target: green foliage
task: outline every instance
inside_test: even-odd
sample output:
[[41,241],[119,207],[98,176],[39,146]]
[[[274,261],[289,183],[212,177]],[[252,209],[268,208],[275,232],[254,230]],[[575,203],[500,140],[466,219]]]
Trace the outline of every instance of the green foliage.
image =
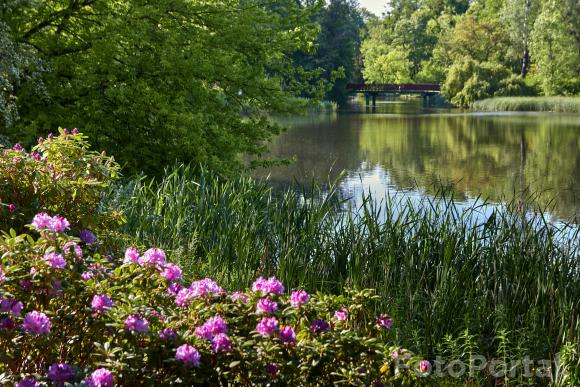
[[[580,46],[578,21],[580,16],[580,12],[574,2],[568,2],[563,5],[560,1],[545,0],[540,13],[535,22],[531,37],[531,53],[536,62],[533,71],[533,75],[540,85],[544,95],[571,95],[580,93]],[[566,7],[570,7],[570,12],[576,11],[571,16],[573,20],[566,20]]]
[[[178,160],[202,162],[225,174],[242,166],[240,154],[261,154],[265,141],[280,129],[266,120],[266,113],[287,111],[293,108],[292,95],[320,96],[319,86],[307,84],[312,74],[293,67],[292,54],[297,51],[312,52],[317,27],[310,19],[315,6],[304,7],[291,0],[271,4],[256,0],[134,1],[51,0],[38,3],[23,1],[0,10],[1,45],[7,38],[20,52],[23,46],[51,70],[40,75],[49,99],[43,98],[30,88],[22,87],[8,89],[10,104],[3,103],[3,109],[12,112],[17,105],[20,120],[14,123],[14,114],[4,116],[4,128],[11,136],[30,144],[48,127],[84,125],[84,130],[102,148],[115,155],[127,171],[144,171],[155,174],[165,165]],[[27,69],[26,60],[11,54],[7,60],[17,62],[14,67]],[[10,85],[18,82],[9,74]]]
[[[0,222],[5,230],[14,229],[21,233],[25,230],[24,225],[28,223],[34,214],[42,212],[59,213],[68,218],[75,233],[85,228],[101,230],[122,219],[117,212],[101,213],[100,204],[107,187],[118,178],[119,167],[112,157],[90,150],[85,136],[77,132],[71,133],[59,128],[59,135],[42,140],[27,153],[17,145],[12,149],[0,149]],[[10,211],[10,205],[15,206]]]
[[[365,59],[367,64],[363,72],[366,80],[372,83],[391,83],[398,84],[411,82],[411,69],[412,63],[407,57],[404,49],[400,47],[395,47],[385,54],[373,53],[366,51]],[[373,55],[378,55],[378,57],[373,57]]]

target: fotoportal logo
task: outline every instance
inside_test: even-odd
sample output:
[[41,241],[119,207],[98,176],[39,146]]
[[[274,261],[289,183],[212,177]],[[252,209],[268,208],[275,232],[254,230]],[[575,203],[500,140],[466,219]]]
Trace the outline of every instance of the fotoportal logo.
[[469,360],[459,359],[444,359],[438,355],[433,363],[424,360],[408,363],[395,359],[394,368],[400,370],[412,368],[412,369],[418,377],[433,376],[437,378],[451,377],[452,378],[477,377],[483,374],[497,378],[502,378],[506,377],[511,378],[521,377],[528,378],[552,378],[554,370],[556,374],[559,369],[559,362],[557,357],[554,361],[544,359],[542,360],[534,360],[526,356],[522,358],[506,359],[488,359],[484,356],[480,355],[472,355]]

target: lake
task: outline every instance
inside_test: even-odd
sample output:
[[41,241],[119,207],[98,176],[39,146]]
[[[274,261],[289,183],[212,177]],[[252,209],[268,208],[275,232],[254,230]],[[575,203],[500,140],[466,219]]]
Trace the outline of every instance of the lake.
[[[416,201],[432,197],[442,185],[451,185],[455,203],[459,206],[470,206],[484,199],[499,205],[515,198],[529,211],[535,204],[541,206],[550,222],[570,221],[577,224],[580,217],[580,115],[553,113],[480,113],[462,112],[455,109],[435,109],[423,107],[421,100],[409,101],[396,100],[378,101],[376,109],[366,109],[364,105],[353,103],[350,108],[338,112],[276,119],[289,129],[270,143],[270,157],[295,160],[291,165],[268,168],[256,172],[256,177],[267,178],[273,183],[287,186],[293,184],[308,185],[314,180],[319,182],[338,181],[340,191],[356,202],[363,192],[371,192],[375,197],[382,198],[387,194],[396,195]],[[521,195],[522,190],[527,190],[527,195]]]

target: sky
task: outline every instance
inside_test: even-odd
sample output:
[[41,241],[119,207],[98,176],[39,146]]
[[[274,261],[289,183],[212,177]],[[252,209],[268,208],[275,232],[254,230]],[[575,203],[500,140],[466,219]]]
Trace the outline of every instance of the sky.
[[386,2],[387,4],[387,0],[359,0],[360,5],[365,8],[372,12],[378,16],[380,16],[383,11],[384,13]]

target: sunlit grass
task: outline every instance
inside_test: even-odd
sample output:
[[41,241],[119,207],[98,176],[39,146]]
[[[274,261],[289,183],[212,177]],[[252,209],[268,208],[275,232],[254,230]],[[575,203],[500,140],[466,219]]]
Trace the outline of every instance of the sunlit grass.
[[497,97],[476,101],[471,108],[476,111],[486,111],[490,112],[497,111],[532,111],[557,112],[580,113],[580,97]]

